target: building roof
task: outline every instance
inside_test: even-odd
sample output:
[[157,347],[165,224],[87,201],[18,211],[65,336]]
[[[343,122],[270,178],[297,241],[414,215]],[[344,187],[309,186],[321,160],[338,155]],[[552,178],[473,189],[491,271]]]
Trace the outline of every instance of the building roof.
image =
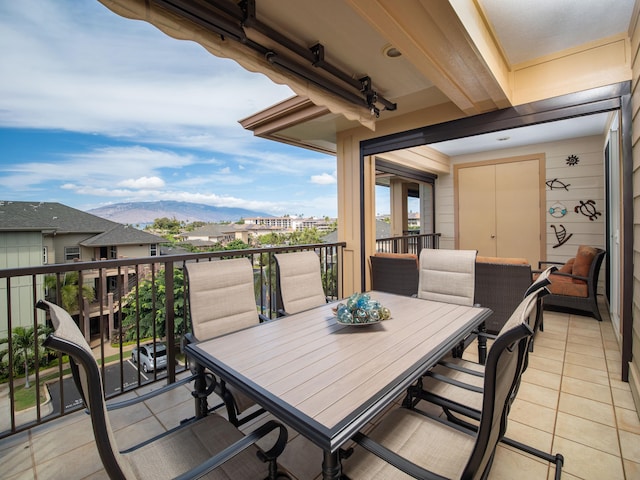
[[44,233],[67,234],[86,234],[91,236],[80,243],[84,246],[100,246],[138,244],[154,244],[166,241],[161,237],[78,210],[56,202],[34,202],[0,201],[0,231],[40,231]]

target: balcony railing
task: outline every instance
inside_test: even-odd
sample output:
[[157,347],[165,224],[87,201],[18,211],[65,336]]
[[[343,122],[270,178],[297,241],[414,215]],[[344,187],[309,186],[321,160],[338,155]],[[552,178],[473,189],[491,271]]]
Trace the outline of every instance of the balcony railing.
[[[4,344],[0,346],[0,371],[3,381],[0,385],[0,439],[82,408],[65,359],[59,356],[51,362],[50,353],[40,350],[37,337],[24,344],[25,329],[18,336],[14,327],[35,328],[48,322],[43,312],[34,307],[38,299],[46,298],[67,308],[77,321],[101,366],[106,398],[112,398],[151,382],[160,381],[171,383],[176,382],[176,375],[187,366],[180,353],[181,334],[190,330],[182,271],[184,263],[243,257],[249,258],[254,268],[257,310],[271,318],[277,315],[279,295],[274,254],[284,252],[314,250],[320,257],[323,284],[327,298],[342,298],[342,268],[344,243],[336,243],[199,253],[140,258],[80,262],[0,270],[0,337],[7,335]],[[167,343],[167,369],[144,374],[130,361],[130,349],[155,338]],[[16,374],[16,367],[22,365],[26,356],[31,387],[24,388],[26,376]],[[140,335],[141,326],[151,318],[151,335]],[[133,341],[127,346],[124,341],[128,327],[135,331]],[[33,407],[22,409],[25,393],[31,394]],[[77,276],[77,283],[67,284],[68,277]],[[173,336],[163,332],[176,332]]]
[[394,237],[376,239],[376,252],[381,253],[410,253],[419,256],[422,249],[427,248],[435,249],[439,248],[440,233],[432,234],[413,234]]

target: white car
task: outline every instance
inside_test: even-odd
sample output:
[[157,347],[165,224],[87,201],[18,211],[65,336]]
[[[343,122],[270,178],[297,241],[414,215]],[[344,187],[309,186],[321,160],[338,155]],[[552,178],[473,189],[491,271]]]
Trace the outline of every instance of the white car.
[[[159,369],[166,368],[167,364],[167,357],[166,346],[162,343],[155,343],[155,352],[154,349],[154,342],[142,345],[140,345],[139,354],[141,367],[144,373]],[[137,346],[132,349],[131,354],[132,362],[137,365],[138,357],[138,348]]]

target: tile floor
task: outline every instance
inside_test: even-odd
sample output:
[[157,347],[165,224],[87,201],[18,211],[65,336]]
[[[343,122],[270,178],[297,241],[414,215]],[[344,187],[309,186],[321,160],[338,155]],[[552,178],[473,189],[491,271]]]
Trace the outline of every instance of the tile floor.
[[[564,454],[565,460],[562,479],[640,479],[640,425],[628,384],[620,381],[621,364],[619,348],[610,322],[599,322],[587,317],[545,311],[545,331],[539,333],[510,416],[508,436],[525,442],[545,451]],[[6,480],[27,479],[106,479],[94,444],[89,418],[84,413],[77,413],[0,441],[0,476]],[[194,412],[188,387],[181,387],[140,408],[112,411],[111,418],[119,447],[125,448],[147,435],[162,431]],[[489,479],[493,480],[512,479],[525,480],[553,479],[554,468],[536,458],[500,444]],[[321,451],[300,435],[291,432],[288,446],[279,461],[297,480],[320,479]]]

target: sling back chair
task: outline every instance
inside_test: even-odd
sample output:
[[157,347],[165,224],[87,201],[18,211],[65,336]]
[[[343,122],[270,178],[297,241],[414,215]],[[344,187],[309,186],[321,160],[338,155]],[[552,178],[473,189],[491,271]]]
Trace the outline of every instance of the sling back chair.
[[[68,356],[73,378],[91,418],[96,445],[102,462],[109,478],[135,480],[145,479],[156,480],[168,478],[248,479],[269,477],[275,479],[280,477],[277,464],[277,457],[284,449],[287,439],[287,429],[276,421],[270,421],[245,436],[234,426],[221,416],[214,414],[185,421],[178,426],[122,452],[118,450],[110,423],[104,396],[104,389],[99,367],[87,342],[72,318],[64,309],[52,303],[40,300],[36,307],[48,311],[55,330],[44,342],[45,346]],[[254,443],[274,430],[280,430],[273,448],[266,452],[260,450]],[[162,388],[148,394],[109,407],[131,406],[166,390]]]
[[475,278],[476,250],[471,250],[423,249],[420,254],[419,261],[419,280],[417,297],[425,299],[470,306],[474,305]]
[[[442,408],[449,421],[473,430],[477,429],[477,425],[468,422],[468,418],[481,422],[484,391],[488,366],[457,358],[439,362],[433,369],[414,386],[410,387],[404,402],[408,406],[417,406],[422,399]],[[540,300],[548,293],[545,283],[549,284],[548,276],[550,272],[548,270],[529,290],[529,294],[523,299],[511,317],[519,318],[531,328],[532,334],[526,346],[527,350],[519,367],[522,374],[527,369],[529,346],[533,339],[533,331],[537,313],[541,308]],[[505,437],[500,440],[506,444],[555,464],[556,470],[556,478],[559,480],[564,459],[561,454],[553,455],[517,441]],[[507,405],[508,410],[520,386],[520,376],[518,376]],[[489,352],[495,348],[495,342]]]
[[[474,305],[476,260],[477,250],[422,249],[419,258],[419,276],[417,297],[422,299],[438,301],[468,306]],[[454,357],[461,356],[464,350],[475,338],[475,334],[470,334],[459,343],[451,352]],[[479,348],[480,356],[485,349],[483,344]]]
[[[255,299],[253,269],[248,258],[236,258],[234,259],[206,261],[195,263],[186,263],[184,269],[187,282],[187,300],[191,331],[185,335],[184,343],[194,343],[230,333],[269,320],[266,316],[258,313]],[[255,410],[241,417],[242,413],[254,406],[255,402],[222,380],[215,380],[214,390],[224,401],[230,421],[237,426],[241,425],[263,413],[262,409]]]
[[418,291],[418,257],[413,254],[378,253],[370,256],[371,272],[372,290],[385,292],[408,296],[416,296]]
[[[496,447],[506,429],[509,400],[521,373],[521,367],[532,332],[521,309],[507,321],[497,337],[487,357],[481,399],[481,417],[476,431],[461,427],[445,419],[433,416],[410,403],[387,414],[369,434],[358,433],[353,439],[361,448],[355,447],[351,456],[343,461],[343,474],[349,479],[394,478],[405,478],[400,472],[422,479],[471,479],[486,478],[491,467]],[[530,302],[526,305],[527,309],[535,302]]]
[[322,283],[320,263],[318,255],[313,251],[296,252],[275,254],[277,268],[278,290],[280,294],[279,311],[280,315],[288,315],[300,312],[324,304],[327,300]]

